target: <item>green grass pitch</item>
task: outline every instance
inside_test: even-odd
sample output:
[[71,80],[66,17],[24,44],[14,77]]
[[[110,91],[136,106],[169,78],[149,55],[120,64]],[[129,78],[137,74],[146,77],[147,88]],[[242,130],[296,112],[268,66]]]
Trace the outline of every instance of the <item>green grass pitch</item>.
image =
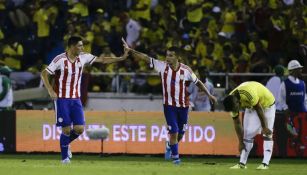
[[250,158],[248,162],[248,169],[244,170],[231,170],[228,168],[238,162],[238,158],[194,157],[183,157],[181,165],[177,166],[168,161],[165,161],[162,156],[115,156],[100,157],[99,155],[87,155],[81,154],[73,156],[71,164],[67,165],[62,165],[60,162],[60,155],[40,154],[0,154],[0,175],[70,175],[95,175],[99,174],[108,175],[220,175],[255,175],[303,175],[307,175],[307,159],[281,159],[273,158],[269,170],[256,170],[255,168],[261,163],[261,159],[254,158]]

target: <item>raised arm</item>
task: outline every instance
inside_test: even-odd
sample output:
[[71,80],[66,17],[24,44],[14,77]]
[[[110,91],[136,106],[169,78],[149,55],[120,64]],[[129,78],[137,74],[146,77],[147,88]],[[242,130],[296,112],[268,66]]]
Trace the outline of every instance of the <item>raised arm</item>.
[[135,58],[143,60],[148,63],[150,63],[151,60],[149,56],[148,55],[137,51],[129,47],[128,45],[122,37],[122,39],[123,45],[125,49],[126,50],[131,53],[131,55]]
[[43,70],[41,74],[41,77],[45,86],[48,91],[49,94],[52,99],[56,99],[57,97],[57,95],[53,89],[51,85],[49,80],[50,78],[50,74],[45,70]]
[[100,56],[97,58],[96,58],[95,62],[98,62],[104,64],[108,64],[117,62],[125,60],[127,58],[129,50],[125,49],[125,51],[123,55],[119,57],[108,57]]

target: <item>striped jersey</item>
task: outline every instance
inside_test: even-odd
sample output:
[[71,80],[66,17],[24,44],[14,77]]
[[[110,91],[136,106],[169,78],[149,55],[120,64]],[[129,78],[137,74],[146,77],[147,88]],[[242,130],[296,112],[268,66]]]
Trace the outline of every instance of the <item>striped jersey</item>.
[[230,94],[234,93],[234,91],[238,90],[240,97],[240,108],[252,108],[259,102],[263,108],[267,108],[274,104],[275,100],[275,99],[272,93],[264,86],[260,83],[253,81],[248,81],[250,82],[245,82],[241,84],[230,93]]
[[153,67],[156,71],[160,73],[161,81],[162,79],[163,97],[163,104],[178,107],[188,107],[189,105],[189,98],[188,87],[192,81],[195,85],[198,81],[198,79],[191,69],[187,66],[181,63],[179,63],[180,65],[178,69],[179,70],[173,70],[170,66],[170,65],[163,61],[160,61],[153,58],[151,58],[151,67]]
[[54,89],[57,94],[58,98],[80,98],[80,88],[82,72],[84,65],[88,63],[91,64],[95,61],[96,57],[93,55],[86,53],[82,53],[78,56],[74,62],[71,62],[68,58],[67,53],[65,52],[55,57],[53,60],[46,69],[46,71],[50,73],[51,75],[55,75],[55,82]]

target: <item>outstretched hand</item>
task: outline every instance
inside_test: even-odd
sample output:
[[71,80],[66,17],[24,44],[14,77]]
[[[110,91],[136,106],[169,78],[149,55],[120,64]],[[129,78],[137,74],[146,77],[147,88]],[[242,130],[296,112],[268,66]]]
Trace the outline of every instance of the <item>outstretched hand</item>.
[[122,57],[122,58],[126,59],[128,57],[129,53],[129,52],[131,49],[123,38],[121,38],[121,39],[123,43],[124,49],[124,53]]
[[126,52],[127,49],[128,51],[128,53],[131,49],[124,39],[122,37],[121,40],[122,40],[125,52]]
[[125,59],[129,56],[129,52],[130,50],[125,48],[124,46],[124,54],[120,57],[124,59]]

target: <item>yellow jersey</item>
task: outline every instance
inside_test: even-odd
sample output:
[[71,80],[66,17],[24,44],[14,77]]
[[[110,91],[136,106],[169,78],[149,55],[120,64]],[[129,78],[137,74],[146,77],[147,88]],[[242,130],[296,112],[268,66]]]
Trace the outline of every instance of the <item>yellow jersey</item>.
[[252,81],[248,81],[250,82],[245,82],[241,84],[232,91],[231,90],[230,95],[234,93],[237,89],[238,90],[240,97],[240,107],[241,109],[248,108],[253,108],[259,101],[260,105],[264,108],[267,108],[273,105],[275,101],[275,99],[273,95],[265,86],[258,82]]
[[36,11],[33,17],[33,21],[37,23],[37,36],[40,37],[48,37],[50,33],[50,26],[48,22],[49,17],[48,16],[47,11],[43,9],[38,9],[40,10]]

